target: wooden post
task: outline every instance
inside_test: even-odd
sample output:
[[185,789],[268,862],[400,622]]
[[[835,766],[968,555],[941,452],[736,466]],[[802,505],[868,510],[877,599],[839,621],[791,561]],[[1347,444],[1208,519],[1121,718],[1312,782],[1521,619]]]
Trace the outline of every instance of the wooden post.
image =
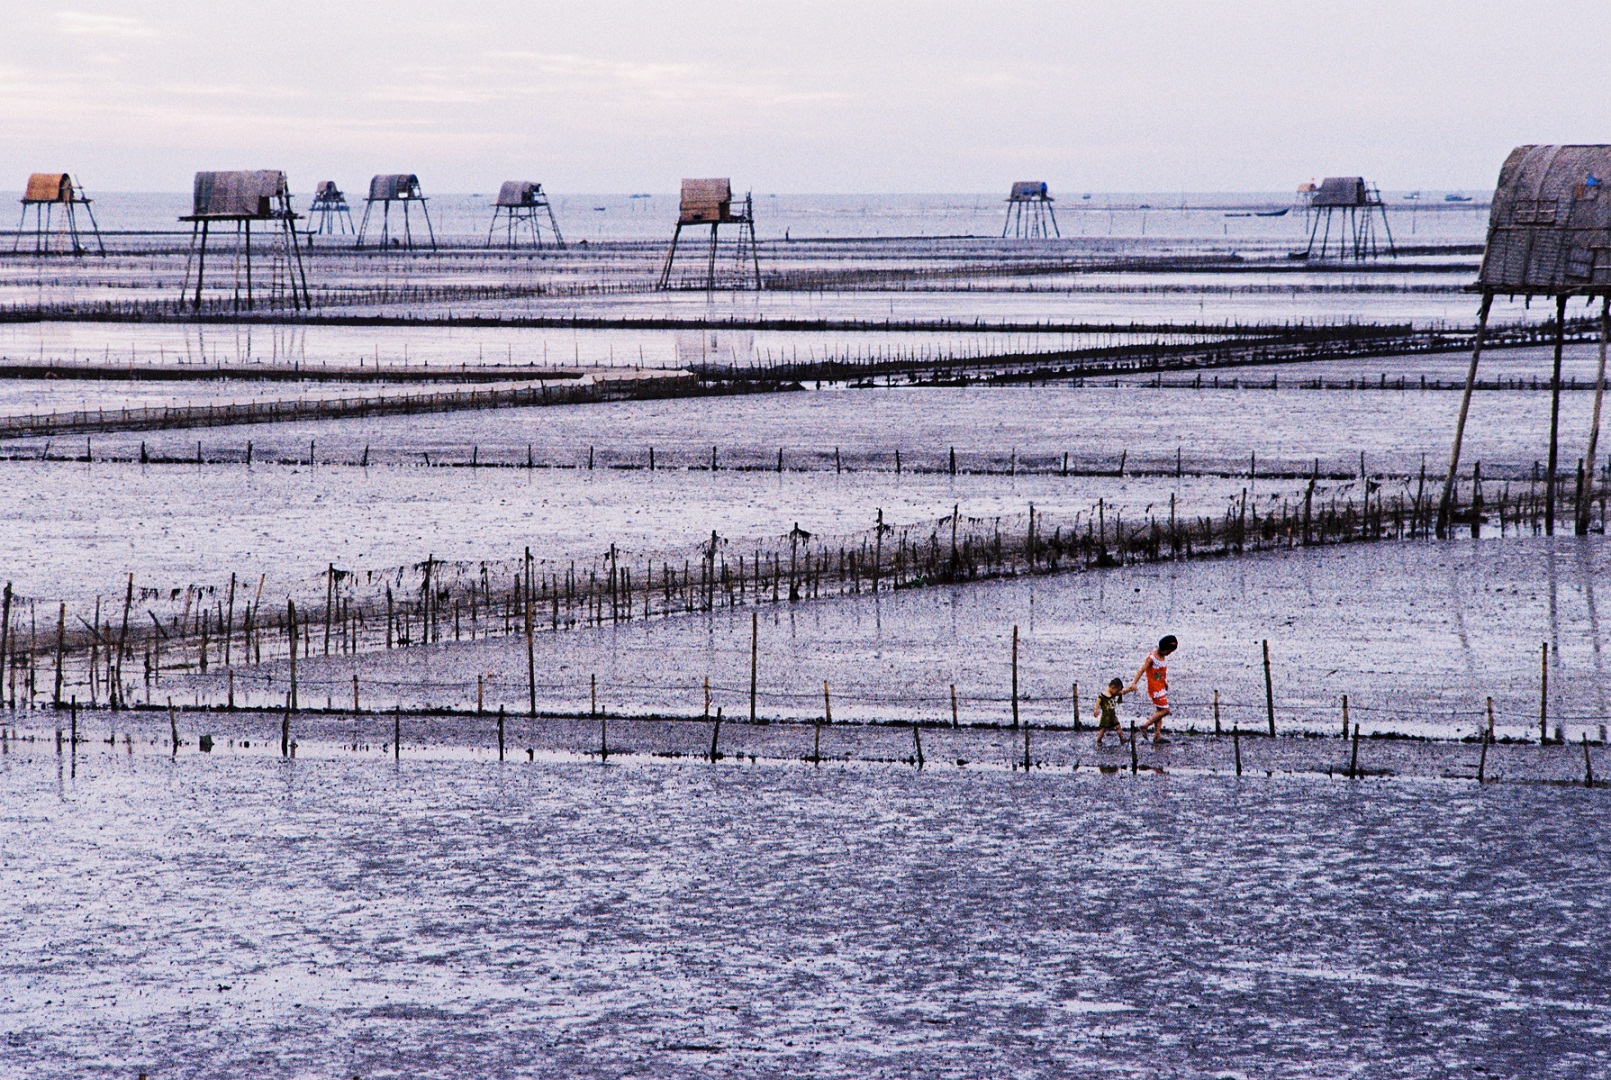
[[535,683],[535,664],[532,613],[531,591],[528,587],[525,591],[525,632],[528,669],[528,700],[529,716],[535,720],[537,713]]
[[719,706],[713,724],[711,744],[708,760],[714,762],[719,759],[718,748],[719,733],[722,716],[722,710]]
[[600,718],[601,746],[600,755],[601,763],[607,762],[609,752],[607,740],[607,719],[601,716]]
[[394,707],[394,737],[393,741],[394,757],[394,761],[400,760],[400,704]]
[[704,677],[704,703],[703,718],[708,720],[710,717],[711,696],[709,675]]
[[1079,701],[1078,684],[1075,680],[1072,685],[1073,730],[1077,734],[1081,729],[1081,717],[1079,707]]
[[1217,687],[1213,692],[1213,711],[1215,727],[1215,734],[1219,736],[1222,732],[1220,717],[1220,697]]
[[1479,766],[1477,776],[1478,785],[1484,784],[1486,759],[1488,748],[1493,739],[1493,726],[1492,697],[1487,697],[1488,723],[1487,729],[1481,734],[1481,751],[1479,757]]
[[950,699],[952,719],[952,725],[954,729],[959,727],[959,720],[958,703],[955,684],[950,684]]
[[1242,774],[1242,759],[1240,750],[1239,731],[1239,725],[1233,725],[1233,744],[1235,756],[1235,773],[1239,778]]
[[1347,694],[1343,694],[1341,699],[1342,703],[1343,737],[1346,738],[1349,731],[1349,713],[1348,698]]
[[227,710],[233,712],[235,708],[234,692],[235,680],[233,669],[231,668],[227,670]]
[[1350,778],[1357,778],[1357,764],[1359,737],[1359,727],[1357,723],[1353,726],[1351,759],[1348,774]]
[[756,723],[757,682],[758,678],[758,614],[752,611],[751,679],[750,677],[749,705],[750,723]]
[[500,763],[505,760],[505,710],[504,706],[500,705],[497,723],[498,750]]
[[290,729],[291,716],[294,706],[292,696],[288,694],[286,700],[286,706],[282,717],[281,742],[282,758],[289,757]]
[[1494,294],[1485,291],[1480,304],[1478,323],[1472,354],[1456,425],[1449,465],[1440,501],[1435,534],[1440,538],[1445,536],[1451,513],[1460,452],[1472,394],[1475,382],[1488,319]]
[[1023,730],[1023,766],[1026,773],[1030,768],[1031,763],[1030,752],[1030,729],[1029,725],[1025,724]]
[[1592,769],[1592,764],[1586,732],[1582,734],[1582,747],[1585,765],[1585,778],[1584,783],[1586,787],[1592,788],[1594,784]]
[[599,715],[597,701],[597,678],[596,673],[590,673],[590,717],[596,717]]
[[1547,640],[1541,647],[1539,718],[1540,742],[1541,746],[1547,743],[1547,704],[1548,682],[1548,660],[1549,648]]
[[1589,527],[1590,508],[1593,500],[1593,481],[1605,380],[1608,337],[1611,337],[1611,295],[1603,299],[1600,318],[1601,328],[1594,399],[1590,430],[1585,458],[1587,465],[1576,511],[1575,530],[1576,535],[1586,535]]
[[327,566],[327,595],[325,617],[323,651],[324,655],[329,656],[331,639],[334,599],[334,565],[330,562]]
[[63,672],[65,633],[65,602],[60,602],[59,615],[53,700],[53,707],[58,710],[61,706],[63,687]]
[[1564,323],[1567,298],[1564,294],[1557,297],[1551,385],[1551,421],[1546,476],[1546,505],[1545,528],[1546,535],[1554,536],[1555,527],[1559,410],[1560,404],[1562,358],[1564,339]]
[[[914,722],[912,726],[916,756],[916,761],[917,767],[920,771],[924,766],[925,762],[918,724]],[[1587,754],[1586,745],[1585,743],[1585,754]]]
[[1132,763],[1132,776],[1138,773],[1138,754],[1136,744],[1136,724],[1132,718],[1130,725],[1130,744]]
[[1019,697],[1018,674],[1018,656],[1019,628],[1015,623],[1012,633],[1011,666],[1011,682],[1012,726],[1016,729],[1019,725]]
[[1268,640],[1266,639],[1262,642],[1263,654],[1263,667],[1266,692],[1267,716],[1270,736],[1274,737],[1276,733],[1276,726],[1273,705],[1273,688]]
[[297,642],[296,615],[293,600],[288,599],[288,612],[287,627],[289,654],[290,688],[288,711],[293,710],[297,707],[297,676],[296,672]]
[[[171,754],[176,757],[179,745],[179,737],[177,729],[176,714],[171,698],[168,698],[167,705],[170,722]],[[288,727],[289,720],[287,715],[286,723]]]

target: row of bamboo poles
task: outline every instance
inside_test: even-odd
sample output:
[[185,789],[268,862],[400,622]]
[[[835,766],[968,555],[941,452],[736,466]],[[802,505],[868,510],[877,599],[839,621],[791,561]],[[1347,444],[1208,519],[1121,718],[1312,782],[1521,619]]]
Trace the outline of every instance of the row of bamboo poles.
[[679,396],[696,389],[693,380],[674,371],[652,377],[611,380],[544,382],[516,386],[308,399],[288,399],[239,403],[151,406],[0,416],[0,438],[38,437],[101,432],[160,430],[474,410],[493,408],[526,407]]
[[[675,554],[631,553],[612,544],[590,561],[509,560],[469,563],[434,560],[380,571],[345,570],[329,564],[322,578],[323,596],[266,598],[264,576],[252,587],[231,574],[228,588],[186,589],[181,612],[156,614],[179,599],[158,589],[137,589],[131,573],[120,605],[97,604],[88,619],[59,602],[39,627],[40,601],[16,597],[7,584],[0,624],[0,697],[14,708],[61,702],[81,688],[88,702],[125,706],[132,681],[159,679],[162,673],[290,660],[294,703],[297,656],[361,653],[439,643],[524,635],[531,663],[533,634],[762,604],[775,604],[1142,563],[1233,556],[1255,551],[1379,540],[1431,538],[1437,512],[1423,476],[1394,494],[1368,484],[1359,496],[1319,491],[1316,479],[1262,514],[1245,488],[1220,516],[1177,516],[1172,495],[1168,514],[1128,520],[1101,502],[1091,511],[1060,519],[1040,512],[984,519],[959,515],[897,527],[879,518],[867,532],[829,538],[799,529],[765,542],[727,540],[715,533],[696,550]],[[1537,483],[1515,492],[1507,482],[1487,496],[1479,471],[1454,519],[1477,534],[1482,527],[1538,532],[1547,514]]]

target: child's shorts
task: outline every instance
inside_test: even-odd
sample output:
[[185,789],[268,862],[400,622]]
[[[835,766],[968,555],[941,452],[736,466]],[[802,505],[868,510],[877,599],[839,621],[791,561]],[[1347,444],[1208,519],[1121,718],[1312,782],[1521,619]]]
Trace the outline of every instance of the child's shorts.
[[1099,731],[1122,731],[1122,724],[1115,718],[1110,721],[1104,718],[1099,724]]
[[1170,708],[1167,693],[1167,688],[1161,688],[1158,690],[1149,692],[1149,698],[1155,707],[1165,709]]

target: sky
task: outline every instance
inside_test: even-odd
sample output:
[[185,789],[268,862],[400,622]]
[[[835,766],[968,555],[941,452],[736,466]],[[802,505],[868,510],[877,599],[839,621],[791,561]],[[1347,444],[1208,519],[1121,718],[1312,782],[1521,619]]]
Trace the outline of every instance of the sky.
[[680,176],[729,175],[739,187],[775,193],[997,192],[1016,179],[1046,179],[1054,191],[1285,192],[1313,176],[1363,174],[1386,190],[1490,189],[1507,150],[1521,142],[1611,142],[1611,96],[1603,1],[1497,3],[1360,0],[1326,5],[1288,2],[965,3],[667,2],[343,1],[0,2],[0,188],[19,188],[29,171],[70,171],[98,191],[186,191],[196,169],[284,168],[299,189],[329,176],[353,190],[374,172],[417,172],[430,191],[485,191],[511,176],[539,180],[552,192],[673,192]]

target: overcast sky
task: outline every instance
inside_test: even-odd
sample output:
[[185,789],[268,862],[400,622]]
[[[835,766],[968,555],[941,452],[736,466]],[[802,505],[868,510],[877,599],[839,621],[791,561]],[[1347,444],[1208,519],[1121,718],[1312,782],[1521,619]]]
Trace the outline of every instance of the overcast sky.
[[1387,189],[1489,187],[1508,148],[1522,142],[1611,141],[1611,68],[1605,44],[1608,7],[1603,2],[1494,4],[1376,0],[1330,3],[793,3],[392,1],[67,3],[0,1],[0,187],[20,188],[27,172],[69,170],[97,191],[186,190],[195,169],[283,167],[299,189],[329,176],[354,189],[375,171],[414,171],[435,191],[485,191],[507,177],[538,179],[555,191],[672,191],[681,175],[725,175],[758,192],[995,192],[1015,179],[1046,179],[1056,191],[1286,191],[1312,176],[1362,173]]

